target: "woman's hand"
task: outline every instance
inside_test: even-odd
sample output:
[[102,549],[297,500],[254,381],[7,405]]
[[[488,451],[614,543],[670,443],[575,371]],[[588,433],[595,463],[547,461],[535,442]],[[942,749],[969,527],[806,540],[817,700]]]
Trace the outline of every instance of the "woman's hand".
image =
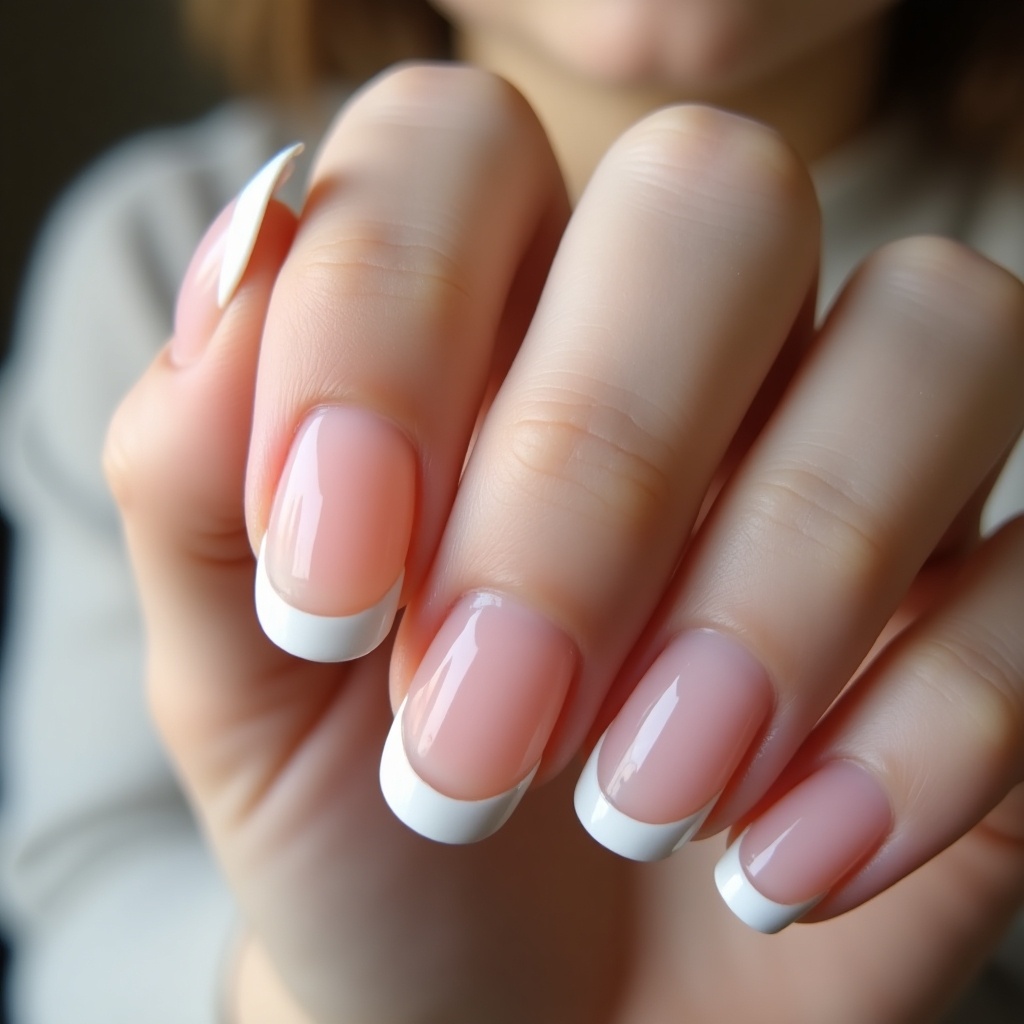
[[[205,242],[182,293],[173,343],[157,359],[114,419],[108,444],[108,472],[127,527],[150,637],[149,689],[160,729],[243,910],[253,940],[241,956],[236,1008],[246,1021],[270,1004],[251,997],[268,984],[298,1018],[336,1023],[910,1020],[937,1008],[976,968],[1024,894],[1024,522],[981,543],[977,512],[1024,419],[1024,287],[978,255],[936,238],[898,242],[869,257],[817,333],[813,324],[819,237],[814,189],[795,156],[770,130],[714,110],[675,107],[652,115],[615,143],[571,216],[554,157],[531,111],[507,85],[479,71],[443,67],[401,69],[370,84],[345,109],[316,159],[307,204],[296,218],[272,202],[238,289],[221,315],[214,300],[226,215]],[[354,654],[365,638],[389,624],[388,593],[406,608],[396,635],[372,653],[343,665],[294,658],[266,640],[253,607],[257,551],[267,628],[304,651],[314,633],[322,658]],[[633,857],[660,858],[697,829],[706,838],[657,864],[639,866],[605,851],[579,828],[570,801],[573,759],[603,737],[576,796],[580,816],[603,842]],[[736,913],[767,931],[802,916],[822,922],[767,939],[740,923],[714,891],[715,864],[728,833],[748,829],[716,874]],[[421,831],[447,839],[479,839],[513,813],[487,842],[459,848],[417,837],[388,811],[377,783],[384,738],[391,732],[383,777],[396,810]]]

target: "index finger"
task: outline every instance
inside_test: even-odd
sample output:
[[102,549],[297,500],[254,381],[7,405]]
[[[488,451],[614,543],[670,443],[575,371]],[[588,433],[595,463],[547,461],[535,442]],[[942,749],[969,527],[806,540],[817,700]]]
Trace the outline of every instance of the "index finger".
[[445,522],[488,376],[494,344],[523,263],[549,261],[569,207],[559,172],[543,131],[523,99],[503,81],[474,69],[439,67],[403,68],[370,85],[344,112],[320,154],[294,245],[274,287],[261,352],[247,484],[247,516],[251,542],[259,551],[258,608],[263,626],[274,641],[296,655],[327,661],[349,660],[375,647],[388,632],[403,591],[411,593],[426,570]]

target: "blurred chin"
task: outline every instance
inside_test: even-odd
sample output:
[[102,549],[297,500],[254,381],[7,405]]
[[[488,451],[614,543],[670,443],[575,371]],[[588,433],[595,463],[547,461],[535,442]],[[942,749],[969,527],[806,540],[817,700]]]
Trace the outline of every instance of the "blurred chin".
[[881,10],[894,6],[897,0],[843,0],[842,4],[821,0],[432,0],[460,29],[497,35],[583,78],[613,87],[642,86],[666,89],[709,99],[749,86],[832,35],[842,33]]
[[684,4],[620,0],[595,4],[593,15],[570,31],[552,31],[546,45],[554,57],[584,76],[613,85],[658,85],[705,93],[733,87],[751,72],[751,30],[749,24],[729,13],[733,5],[726,0],[715,5],[703,1]]

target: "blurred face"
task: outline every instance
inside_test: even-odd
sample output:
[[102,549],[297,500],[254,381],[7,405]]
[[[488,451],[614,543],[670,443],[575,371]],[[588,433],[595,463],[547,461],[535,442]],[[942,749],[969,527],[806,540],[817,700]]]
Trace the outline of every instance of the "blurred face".
[[435,6],[466,33],[494,33],[585,78],[614,85],[648,85],[706,95],[744,88],[881,14],[897,0],[435,0]]

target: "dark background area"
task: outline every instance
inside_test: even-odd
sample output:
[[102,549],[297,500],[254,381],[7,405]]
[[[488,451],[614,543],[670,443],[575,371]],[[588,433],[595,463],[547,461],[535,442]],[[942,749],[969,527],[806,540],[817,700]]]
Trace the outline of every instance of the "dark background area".
[[[4,140],[0,154],[0,359],[8,350],[18,291],[34,237],[51,202],[85,165],[119,139],[145,128],[189,120],[222,98],[221,82],[190,53],[182,31],[177,0],[0,0],[0,139]],[[0,629],[4,618],[10,540],[6,523],[0,522]],[[0,991],[7,953],[0,942]]]
[[178,0],[0,0],[0,77],[3,89],[1,136],[4,140],[2,164],[2,231],[0,235],[0,330],[6,347],[15,297],[29,247],[43,214],[58,193],[82,167],[118,139],[145,127],[191,119],[222,95],[218,81],[188,51],[180,24]]

